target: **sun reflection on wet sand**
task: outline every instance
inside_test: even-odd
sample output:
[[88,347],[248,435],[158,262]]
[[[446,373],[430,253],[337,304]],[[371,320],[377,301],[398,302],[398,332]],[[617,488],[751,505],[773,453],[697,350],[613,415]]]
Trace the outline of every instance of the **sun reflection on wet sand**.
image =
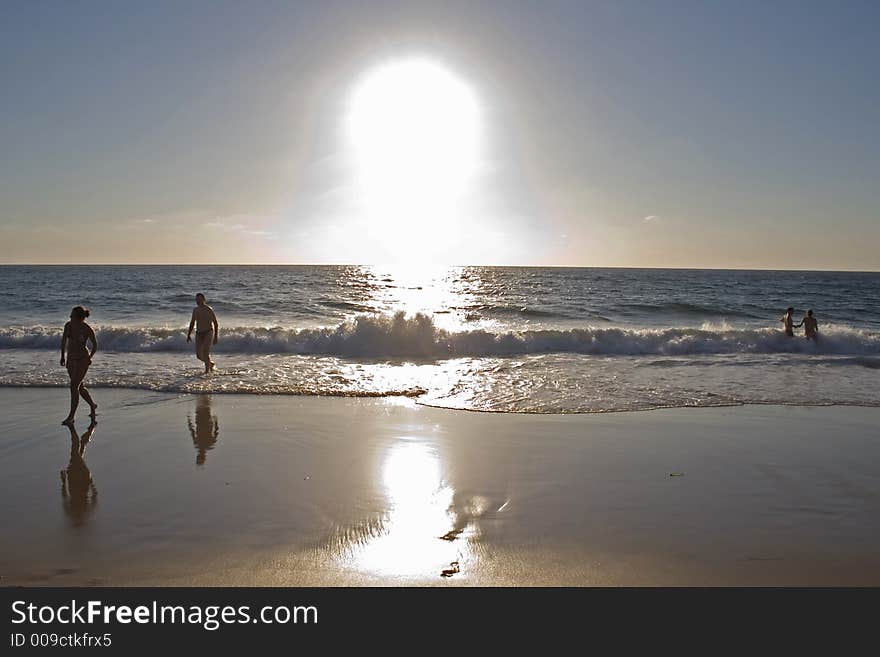
[[[345,560],[348,566],[371,574],[403,578],[440,577],[442,572],[464,578],[471,550],[461,528],[456,529],[455,516],[452,511],[454,490],[444,477],[444,466],[434,446],[409,438],[403,438],[390,447],[381,466],[381,479],[388,510],[376,531],[369,532],[362,542],[351,546]],[[450,564],[460,564],[460,568],[452,568]]]

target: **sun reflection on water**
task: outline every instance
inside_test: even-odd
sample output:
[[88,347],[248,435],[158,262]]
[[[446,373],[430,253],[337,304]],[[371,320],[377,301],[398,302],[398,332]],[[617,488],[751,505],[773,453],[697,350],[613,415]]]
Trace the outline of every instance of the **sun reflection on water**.
[[482,284],[479,273],[475,268],[455,266],[441,266],[426,263],[360,267],[359,276],[370,283],[368,305],[388,315],[402,310],[408,317],[420,313],[431,318],[436,327],[451,331],[458,331],[493,327],[497,322],[476,315],[473,311],[480,306],[479,294]]

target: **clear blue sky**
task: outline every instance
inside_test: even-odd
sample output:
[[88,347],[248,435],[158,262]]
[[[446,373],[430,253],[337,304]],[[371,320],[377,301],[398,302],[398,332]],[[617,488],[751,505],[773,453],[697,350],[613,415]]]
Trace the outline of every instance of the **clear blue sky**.
[[[0,8],[0,262],[365,262],[410,257],[467,263],[634,266],[880,269],[880,3],[870,2],[271,2],[6,2]],[[405,225],[364,218],[354,197],[344,127],[353,89],[372,69],[416,57],[434,60],[469,87],[479,102],[483,155],[458,219],[411,207]]]

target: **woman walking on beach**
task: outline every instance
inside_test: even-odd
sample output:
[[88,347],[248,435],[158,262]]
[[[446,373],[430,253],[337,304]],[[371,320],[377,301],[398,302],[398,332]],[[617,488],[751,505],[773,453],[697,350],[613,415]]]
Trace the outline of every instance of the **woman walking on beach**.
[[[70,316],[70,321],[65,324],[61,341],[61,366],[66,366],[70,379],[71,402],[69,414],[61,424],[72,424],[80,396],[90,405],[90,417],[94,418],[97,406],[84,384],[84,379],[98,346],[94,330],[84,321],[91,312],[81,306],[77,306],[72,309]],[[91,351],[86,348],[87,342],[91,342]]]

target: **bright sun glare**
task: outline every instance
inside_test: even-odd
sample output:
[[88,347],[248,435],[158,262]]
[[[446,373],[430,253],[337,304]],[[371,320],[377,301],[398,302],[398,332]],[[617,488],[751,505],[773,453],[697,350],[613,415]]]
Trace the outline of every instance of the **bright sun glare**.
[[359,181],[369,217],[375,227],[386,233],[422,226],[422,230],[438,222],[452,219],[461,196],[479,162],[480,134],[478,104],[468,85],[437,63],[424,59],[408,59],[382,66],[366,74],[353,90],[348,123],[349,138],[354,149]]

